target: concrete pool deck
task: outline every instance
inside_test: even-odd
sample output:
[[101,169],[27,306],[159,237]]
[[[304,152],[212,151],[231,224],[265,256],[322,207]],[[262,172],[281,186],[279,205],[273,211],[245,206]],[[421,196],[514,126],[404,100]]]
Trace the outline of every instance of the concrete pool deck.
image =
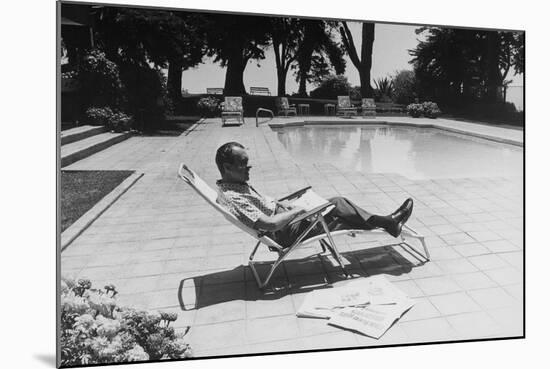
[[[221,127],[220,118],[205,120],[178,137],[135,137],[69,166],[63,170],[134,170],[145,173],[143,177],[110,207],[61,254],[61,275],[90,278],[95,287],[113,282],[119,291],[119,304],[147,309],[179,312],[176,327],[192,326],[187,338],[197,357],[345,347],[519,336],[523,334],[523,185],[521,173],[514,177],[445,179],[414,181],[395,173],[370,174],[347,171],[328,164],[300,165],[290,156],[267,123],[256,128],[254,118],[246,118],[243,126]],[[310,184],[323,196],[342,195],[375,212],[387,213],[409,196],[415,198],[415,210],[409,224],[426,236],[432,260],[421,265],[392,246],[392,237],[364,237],[335,239],[351,270],[357,276],[383,274],[417,302],[379,341],[330,326],[322,321],[295,317],[306,292],[331,283],[341,283],[341,277],[326,257],[309,256],[319,251],[314,246],[297,252],[285,263],[273,283],[281,290],[264,293],[258,290],[246,264],[255,241],[227,222],[187,185],[176,178],[179,162],[185,162],[212,186],[219,175],[213,159],[218,146],[229,141],[239,141],[249,149],[252,164],[251,181],[259,192],[278,197]],[[382,117],[364,120],[370,123],[436,124],[442,127],[523,143],[523,131],[440,119],[415,119],[404,117]],[[271,119],[270,125],[319,121],[355,124],[363,119],[298,117]],[[260,255],[271,261],[273,256],[262,250]],[[381,247],[365,250],[367,244]]]

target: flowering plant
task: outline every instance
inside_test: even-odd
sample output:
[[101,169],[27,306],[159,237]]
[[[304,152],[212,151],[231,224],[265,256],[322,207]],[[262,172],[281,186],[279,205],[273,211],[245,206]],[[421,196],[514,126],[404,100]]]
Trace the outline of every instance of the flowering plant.
[[410,104],[407,106],[407,110],[408,114],[415,118],[417,118],[421,116],[423,112],[423,108],[422,104],[412,103],[414,104]]
[[94,125],[103,125],[107,127],[107,129],[117,132],[127,131],[131,128],[133,121],[132,117],[122,112],[116,110],[112,110],[110,107],[106,106],[107,107],[91,107],[86,110],[86,116],[89,122]]
[[435,102],[427,101],[422,103],[423,115],[429,118],[436,118],[439,114],[440,116],[441,112],[438,106]]
[[221,101],[214,97],[205,97],[200,99],[197,103],[197,108],[201,116],[209,117],[213,117],[219,115],[221,111]]
[[177,319],[177,314],[164,312],[154,313],[132,309],[117,307],[115,297],[118,293],[113,285],[108,285],[101,289],[92,289],[91,281],[84,279],[76,281],[68,279],[63,279],[61,285],[61,366],[67,366],[168,359],[187,358],[192,356],[191,348],[183,339],[189,328],[183,333],[177,333],[169,324]]

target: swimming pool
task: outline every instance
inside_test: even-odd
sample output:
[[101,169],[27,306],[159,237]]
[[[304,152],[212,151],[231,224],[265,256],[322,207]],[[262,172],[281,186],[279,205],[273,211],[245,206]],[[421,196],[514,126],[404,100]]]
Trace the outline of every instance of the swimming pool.
[[509,176],[523,176],[523,148],[432,128],[421,128],[374,126],[347,126],[319,125],[315,126],[287,127],[277,130],[279,139],[286,149],[297,162],[306,164],[319,163],[329,163],[347,169],[370,173],[398,173],[411,179],[420,179]]

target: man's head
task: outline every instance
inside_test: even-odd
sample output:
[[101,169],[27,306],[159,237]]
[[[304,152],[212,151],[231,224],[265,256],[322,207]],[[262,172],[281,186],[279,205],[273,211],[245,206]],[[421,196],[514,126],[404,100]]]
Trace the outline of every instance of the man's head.
[[249,180],[249,172],[251,167],[247,164],[249,159],[244,146],[236,142],[229,142],[218,148],[216,155],[216,164],[224,181],[232,182],[243,183]]

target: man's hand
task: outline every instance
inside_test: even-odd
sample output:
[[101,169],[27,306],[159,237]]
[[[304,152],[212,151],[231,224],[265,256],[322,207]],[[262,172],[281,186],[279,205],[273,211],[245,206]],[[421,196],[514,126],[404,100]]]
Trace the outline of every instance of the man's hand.
[[297,207],[293,205],[291,201],[287,200],[282,200],[284,201],[277,201],[277,213],[278,213],[292,210]]
[[254,228],[262,230],[272,231],[276,231],[282,228],[288,224],[291,220],[307,211],[303,208],[295,206],[290,210],[280,212],[274,215],[269,217],[264,215],[260,216],[256,223]]

